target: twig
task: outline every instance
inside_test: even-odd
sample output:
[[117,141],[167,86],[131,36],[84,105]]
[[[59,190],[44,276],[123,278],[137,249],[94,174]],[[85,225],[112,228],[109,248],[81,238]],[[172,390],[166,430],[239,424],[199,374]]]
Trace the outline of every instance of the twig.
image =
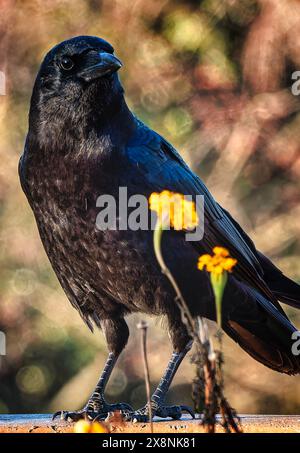
[[153,432],[153,428],[152,409],[151,400],[150,381],[150,377],[148,360],[147,355],[147,344],[146,342],[147,338],[147,334],[148,324],[144,321],[142,320],[137,326],[138,328],[142,330],[142,351],[144,368],[145,382],[147,398],[149,414],[150,424],[150,429],[152,434]]
[[204,410],[202,423],[210,434],[215,431],[216,417],[219,405],[220,407],[223,421],[222,426],[228,431],[241,432],[240,423],[235,421],[238,418],[234,410],[231,408],[223,394],[223,378],[221,377],[221,385],[218,381],[223,372],[219,362],[217,364],[215,354],[211,354],[211,343],[204,335],[202,340],[196,324],[185,301],[178,285],[171,272],[167,266],[162,255],[161,246],[161,240],[164,229],[163,222],[158,221],[154,234],[154,250],[162,272],[168,279],[176,292],[175,301],[180,310],[183,323],[194,340],[196,345],[196,358],[195,362],[197,366],[203,369],[204,395]]

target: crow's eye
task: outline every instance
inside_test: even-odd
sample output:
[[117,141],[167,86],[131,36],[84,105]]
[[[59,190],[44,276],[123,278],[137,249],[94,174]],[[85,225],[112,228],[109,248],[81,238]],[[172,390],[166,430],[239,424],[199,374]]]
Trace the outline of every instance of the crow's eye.
[[74,61],[69,57],[63,57],[60,62],[59,64],[60,66],[63,70],[67,71],[71,70],[74,66]]

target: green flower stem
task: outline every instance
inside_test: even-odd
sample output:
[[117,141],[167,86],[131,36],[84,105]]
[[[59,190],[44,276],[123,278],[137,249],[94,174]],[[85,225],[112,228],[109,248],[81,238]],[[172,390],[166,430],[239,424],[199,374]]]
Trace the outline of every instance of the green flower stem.
[[225,287],[228,279],[226,270],[224,272],[220,274],[216,274],[213,272],[211,272],[210,277],[212,287],[214,292],[216,309],[217,323],[221,328],[222,326],[222,300],[224,292]]
[[[176,301],[181,311],[186,322],[188,329],[193,335],[195,331],[195,324],[187,305],[179,288],[171,272],[167,266],[162,255],[161,245],[162,235],[165,228],[163,219],[157,221],[154,232],[153,241],[154,239],[154,251],[158,262],[161,268],[162,273],[168,278],[175,291],[176,295]],[[168,226],[168,223],[165,224]]]

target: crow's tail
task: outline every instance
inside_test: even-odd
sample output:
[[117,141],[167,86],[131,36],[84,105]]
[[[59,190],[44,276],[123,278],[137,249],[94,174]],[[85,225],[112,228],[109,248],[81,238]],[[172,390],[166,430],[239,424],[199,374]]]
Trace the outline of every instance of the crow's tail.
[[287,277],[266,257],[263,254],[259,253],[259,260],[262,266],[264,273],[264,279],[270,289],[277,299],[284,303],[296,308],[300,308],[300,285],[299,285]]
[[223,318],[223,327],[226,333],[254,358],[268,367],[277,371],[291,375],[300,373],[300,348],[296,343],[299,338],[297,334],[293,333],[298,331],[291,323],[275,306],[256,291],[244,285],[240,288],[242,292],[239,296],[240,303],[238,303],[238,298],[234,297],[235,301],[233,310],[229,311],[229,316]]

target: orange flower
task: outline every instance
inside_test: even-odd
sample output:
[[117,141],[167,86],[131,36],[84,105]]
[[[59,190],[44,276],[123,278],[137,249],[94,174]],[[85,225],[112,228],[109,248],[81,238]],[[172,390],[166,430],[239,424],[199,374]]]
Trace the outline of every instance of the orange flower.
[[215,246],[213,250],[214,255],[205,254],[199,257],[198,264],[198,270],[205,270],[210,273],[210,279],[214,294],[215,298],[216,310],[216,319],[219,326],[221,327],[222,323],[222,299],[225,287],[227,283],[227,272],[231,272],[233,268],[236,264],[237,260],[229,256],[229,251],[225,248],[219,246]]
[[75,423],[74,428],[74,430],[73,428],[74,433],[109,433],[109,430],[105,423],[98,422],[98,421],[94,422],[90,422],[86,420],[80,420]]
[[233,267],[236,265],[237,261],[236,259],[229,257],[229,251],[222,247],[214,247],[213,251],[214,255],[205,254],[199,257],[198,264],[198,270],[202,270],[206,269],[207,271],[216,275],[220,275],[225,271],[231,272]]
[[150,209],[156,212],[161,223],[165,225],[173,227],[176,230],[192,230],[198,225],[199,221],[194,202],[185,199],[184,195],[165,190],[160,193],[153,192],[150,196],[149,201]]
[[226,257],[229,256],[229,251],[225,248],[218,246],[217,246],[213,248],[213,253],[218,256]]

